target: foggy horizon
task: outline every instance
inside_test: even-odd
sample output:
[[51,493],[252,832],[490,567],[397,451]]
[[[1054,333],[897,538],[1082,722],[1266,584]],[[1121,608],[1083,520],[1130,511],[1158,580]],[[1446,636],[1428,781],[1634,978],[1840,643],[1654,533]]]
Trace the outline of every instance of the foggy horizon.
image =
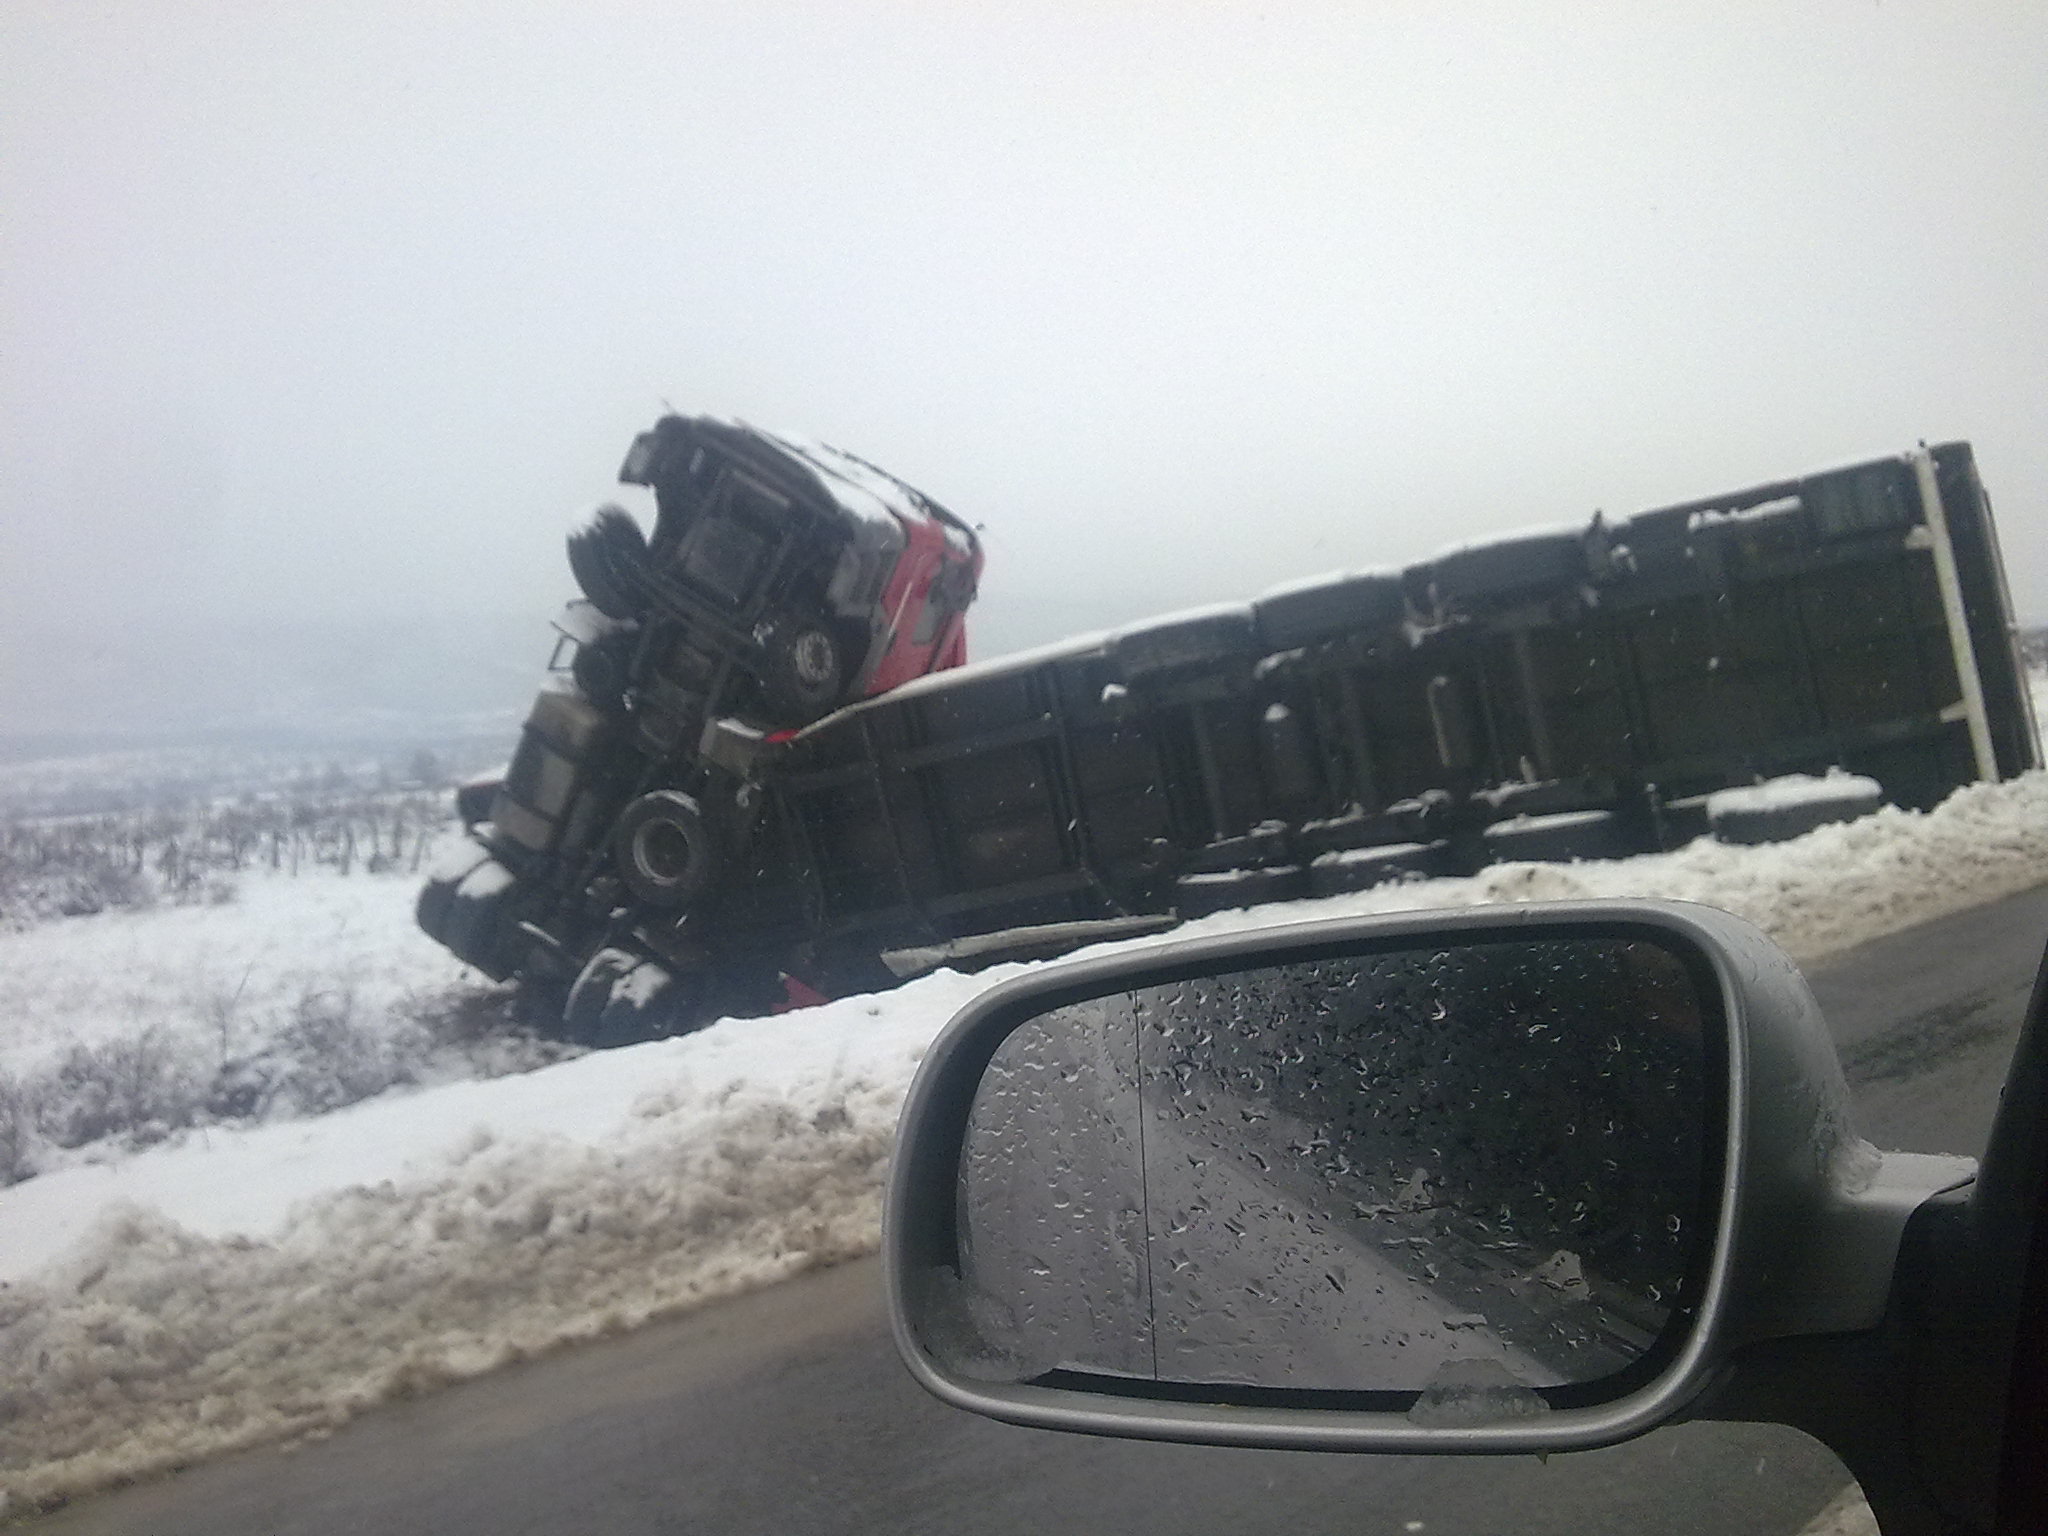
[[531,690],[552,610],[574,593],[560,539],[578,509],[610,496],[628,440],[667,408],[736,416],[851,448],[984,526],[990,561],[973,629],[982,655],[1335,569],[1404,565],[1462,539],[1671,503],[1956,438],[1971,440],[1995,504],[2020,618],[2048,620],[2048,232],[2037,203],[2048,160],[2047,15],[2022,6],[1605,8],[1218,6],[1170,14],[1135,5],[960,12],[904,5],[358,7],[335,13],[240,4],[27,4],[0,13],[0,198],[0,565],[14,580],[0,635],[0,730],[67,728],[133,712],[202,672],[192,709],[298,697],[255,657],[234,685],[236,636],[391,631],[414,663],[379,662],[395,695]]

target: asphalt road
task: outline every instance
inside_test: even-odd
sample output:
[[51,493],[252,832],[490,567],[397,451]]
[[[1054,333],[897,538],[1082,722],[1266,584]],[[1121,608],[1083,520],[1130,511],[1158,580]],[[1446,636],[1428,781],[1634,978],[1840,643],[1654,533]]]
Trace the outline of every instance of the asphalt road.
[[[26,1523],[35,1536],[298,1536],[716,1532],[1117,1533],[1452,1536],[1796,1532],[1847,1480],[1835,1458],[1799,1433],[1767,1426],[1689,1424],[1604,1451],[1537,1459],[1356,1458],[1117,1442],[1008,1427],[946,1409],[909,1384],[884,1334],[876,1263],[868,1259],[370,1415],[322,1443],[246,1453]],[[1927,1151],[1979,1151],[2048,928],[2048,887],[1862,947],[1812,974],[1856,1090],[1862,1130],[1884,1146]]]

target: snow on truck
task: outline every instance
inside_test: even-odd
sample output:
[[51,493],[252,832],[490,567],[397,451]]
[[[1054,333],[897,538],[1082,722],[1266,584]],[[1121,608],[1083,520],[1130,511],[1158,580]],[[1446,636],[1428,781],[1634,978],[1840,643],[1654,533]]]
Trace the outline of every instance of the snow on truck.
[[[581,1033],[599,975],[637,969],[600,941],[617,930],[620,910],[638,912],[638,958],[696,956],[695,940],[681,937],[685,912],[712,889],[751,835],[755,762],[774,744],[832,709],[965,659],[965,615],[976,593],[984,558],[973,529],[928,497],[852,455],[713,418],[668,416],[633,442],[619,479],[652,489],[657,509],[652,537],[620,506],[601,505],[568,540],[569,563],[584,595],[558,619],[555,675],[537,697],[505,777],[460,790],[457,805],[472,835],[454,871],[430,879],[418,906],[422,928],[486,974],[541,983],[591,972],[568,1021]],[[648,967],[633,983],[650,997],[668,995]]]
[[506,776],[458,796],[470,835],[419,898],[425,931],[494,979],[517,978],[567,1037],[601,1045],[677,1031],[709,1017],[873,988],[929,969],[1044,956],[1231,906],[1358,889],[1386,879],[1469,872],[1493,860],[1594,858],[1671,848],[1709,831],[1734,842],[1782,837],[1889,802],[1928,808],[1959,785],[2040,766],[1991,513],[1968,444],[1951,444],[1638,514],[1466,546],[1404,570],[1339,573],[1279,588],[1249,603],[1178,615],[968,666],[963,625],[983,564],[973,530],[932,501],[858,458],[727,422],[670,416],[635,442],[621,476],[656,492],[651,538],[620,508],[601,508],[569,541],[583,597],[559,622],[558,669],[539,695]]

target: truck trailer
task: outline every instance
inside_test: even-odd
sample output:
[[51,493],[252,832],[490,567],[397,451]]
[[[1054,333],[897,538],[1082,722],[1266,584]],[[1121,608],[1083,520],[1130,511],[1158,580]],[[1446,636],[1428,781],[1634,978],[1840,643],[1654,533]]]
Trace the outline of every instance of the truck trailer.
[[[651,539],[622,510],[602,509],[570,543],[583,598],[563,616],[558,655],[506,775],[461,796],[467,838],[421,893],[421,926],[489,977],[519,980],[567,1038],[602,1045],[879,986],[931,969],[1051,955],[1225,908],[1356,890],[1387,880],[1468,873],[1496,860],[1606,858],[1671,848],[1708,834],[1754,841],[1882,803],[1929,809],[1957,788],[2041,765],[1989,503],[1967,443],[1952,443],[1628,516],[1469,544],[1404,569],[1348,571],[974,665],[959,664],[982,552],[967,524],[863,460],[735,424],[670,417],[635,443],[622,478],[654,486],[659,510]],[[1738,791],[1791,776],[1808,791],[1742,802]]]

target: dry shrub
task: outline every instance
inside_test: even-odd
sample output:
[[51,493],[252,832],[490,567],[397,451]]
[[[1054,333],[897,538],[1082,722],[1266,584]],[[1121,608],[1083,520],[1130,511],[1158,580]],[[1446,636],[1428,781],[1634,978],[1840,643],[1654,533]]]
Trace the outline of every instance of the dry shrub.
[[115,1137],[134,1147],[151,1144],[197,1122],[207,1095],[206,1075],[186,1056],[177,1051],[164,1031],[152,1027],[135,1036],[94,1045],[75,1045],[30,1090],[37,1106],[36,1125],[44,1138],[59,1147],[72,1148]]
[[35,1098],[29,1087],[12,1074],[0,1072],[0,1186],[17,1183],[35,1173],[35,1153],[41,1139],[38,1131]]

